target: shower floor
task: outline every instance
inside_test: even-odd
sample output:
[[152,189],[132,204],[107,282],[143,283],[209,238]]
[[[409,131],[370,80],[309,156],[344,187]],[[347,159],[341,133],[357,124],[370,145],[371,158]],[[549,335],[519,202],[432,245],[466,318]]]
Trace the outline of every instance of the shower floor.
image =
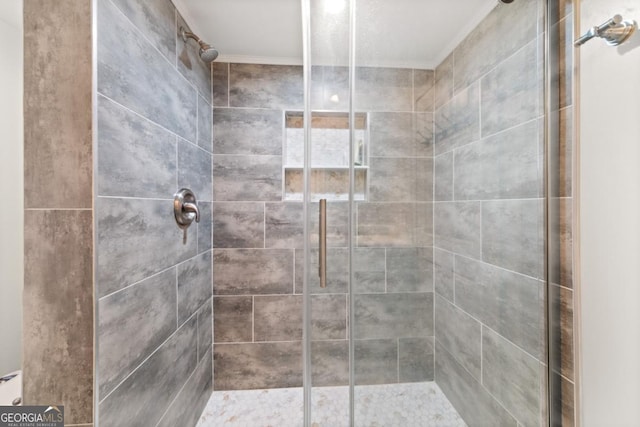
[[[365,427],[384,427],[467,426],[442,391],[433,381],[421,383],[357,386],[355,390],[355,425]],[[303,388],[287,388],[282,389],[235,391],[217,391],[213,393],[196,427],[244,426],[251,427],[300,427],[303,423]],[[312,426],[317,427],[347,427],[349,423],[348,416],[349,387],[318,387],[313,390]]]

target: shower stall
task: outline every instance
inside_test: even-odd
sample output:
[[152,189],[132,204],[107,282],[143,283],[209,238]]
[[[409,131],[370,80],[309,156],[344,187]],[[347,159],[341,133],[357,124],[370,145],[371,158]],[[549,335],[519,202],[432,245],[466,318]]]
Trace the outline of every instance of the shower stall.
[[[96,329],[95,418],[99,427],[138,425],[186,426],[263,425],[293,426],[560,425],[573,418],[571,299],[566,296],[571,281],[570,214],[566,209],[572,174],[563,111],[570,103],[569,7],[563,2],[537,0],[479,1],[300,0],[292,2],[301,27],[299,64],[250,60],[225,51],[225,41],[200,32],[205,24],[199,1],[155,1],[95,0],[97,62],[94,99],[94,192]],[[190,224],[175,225],[173,194],[187,188]],[[245,8],[243,13],[256,21],[260,9]],[[435,35],[457,25],[445,40]]]

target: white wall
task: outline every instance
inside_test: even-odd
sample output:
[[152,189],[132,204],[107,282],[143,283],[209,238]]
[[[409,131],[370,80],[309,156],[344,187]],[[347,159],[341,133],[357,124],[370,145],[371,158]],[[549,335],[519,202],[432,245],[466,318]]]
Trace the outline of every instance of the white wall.
[[[609,47],[601,40],[593,40],[580,48],[580,202],[582,338],[582,413],[584,426],[640,426],[640,34],[636,34],[627,46]],[[581,0],[581,31],[619,13],[625,18],[640,21],[640,2],[636,0]]]
[[22,329],[23,242],[23,137],[22,114],[22,57],[21,0],[2,0],[3,5],[0,9],[0,83],[0,190],[1,197],[0,212],[0,375],[19,369],[21,365]]

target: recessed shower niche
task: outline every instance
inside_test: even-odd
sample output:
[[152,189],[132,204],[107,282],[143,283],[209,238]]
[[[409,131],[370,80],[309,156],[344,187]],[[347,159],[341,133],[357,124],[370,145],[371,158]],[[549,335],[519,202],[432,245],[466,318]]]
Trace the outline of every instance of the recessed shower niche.
[[[323,199],[338,201],[347,201],[349,197],[349,147],[350,141],[349,114],[345,112],[314,112],[312,113],[311,146],[312,159],[310,188],[312,201]],[[285,116],[284,149],[285,153],[285,163],[283,167],[284,181],[284,199],[290,201],[302,201],[304,192],[303,178],[304,156],[304,124],[302,111],[286,111]],[[355,114],[354,136],[353,141],[355,189],[354,200],[367,200],[368,154],[369,134],[367,113]]]

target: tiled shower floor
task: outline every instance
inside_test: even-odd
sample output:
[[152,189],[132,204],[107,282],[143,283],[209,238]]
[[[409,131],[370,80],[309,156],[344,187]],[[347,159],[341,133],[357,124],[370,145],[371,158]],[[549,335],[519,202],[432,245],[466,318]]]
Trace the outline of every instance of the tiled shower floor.
[[[356,387],[355,425],[363,427],[384,427],[467,426],[440,389],[434,382],[421,383],[360,386]],[[213,393],[196,427],[242,426],[247,427],[300,427],[303,423],[303,393],[301,388],[237,391],[218,391]],[[348,427],[348,387],[320,387],[313,390],[313,401],[312,422],[314,427]]]

